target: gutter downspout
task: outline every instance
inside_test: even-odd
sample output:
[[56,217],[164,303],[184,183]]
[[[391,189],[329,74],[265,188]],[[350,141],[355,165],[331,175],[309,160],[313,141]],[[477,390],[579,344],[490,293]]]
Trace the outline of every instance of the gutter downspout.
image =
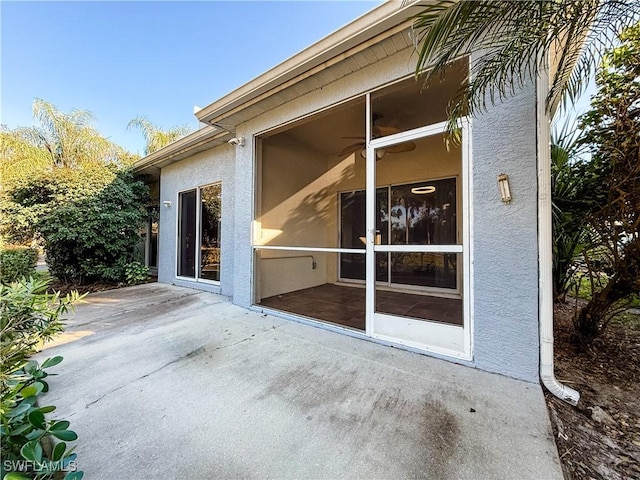
[[562,384],[555,378],[554,369],[553,312],[553,282],[552,265],[553,245],[552,222],[550,127],[550,120],[546,107],[546,99],[549,82],[549,72],[545,69],[538,78],[536,83],[537,97],[536,108],[537,112],[538,188],[538,239],[539,261],[539,314],[540,336],[540,377],[544,385],[552,394],[575,407],[580,399],[580,393]]

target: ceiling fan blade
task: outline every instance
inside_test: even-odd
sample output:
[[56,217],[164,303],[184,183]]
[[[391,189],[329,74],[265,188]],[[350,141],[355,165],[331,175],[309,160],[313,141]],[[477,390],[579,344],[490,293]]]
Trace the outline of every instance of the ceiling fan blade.
[[343,156],[348,155],[363,149],[365,147],[365,143],[363,142],[358,142],[345,147],[339,154],[338,152],[338,156]]
[[400,153],[415,150],[416,146],[415,142],[410,141],[406,141],[399,144],[386,147],[384,148],[390,153]]
[[375,138],[396,134],[401,132],[401,130],[395,127],[385,126],[380,126],[374,125],[372,129],[372,133]]

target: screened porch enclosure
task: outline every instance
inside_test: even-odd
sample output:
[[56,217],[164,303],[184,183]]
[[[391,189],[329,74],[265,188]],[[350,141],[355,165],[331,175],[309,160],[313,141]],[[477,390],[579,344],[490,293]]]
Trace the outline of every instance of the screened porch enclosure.
[[[441,99],[459,85],[467,64],[463,61],[451,67],[451,83],[443,82],[420,93],[420,86],[411,78],[326,110],[295,124],[264,135],[257,142],[257,176],[254,230],[254,305],[360,331],[376,337],[376,322],[382,327],[389,318],[455,327],[455,333],[464,329],[463,164],[463,145],[446,145],[444,133],[447,106]],[[387,333],[395,334],[393,325]]]

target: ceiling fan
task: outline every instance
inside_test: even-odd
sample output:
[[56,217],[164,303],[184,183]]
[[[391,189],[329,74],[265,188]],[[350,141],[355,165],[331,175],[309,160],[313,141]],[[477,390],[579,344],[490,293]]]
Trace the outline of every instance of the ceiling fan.
[[[389,146],[382,149],[378,149],[376,154],[379,159],[383,157],[385,153],[399,153],[411,151],[416,148],[416,144],[411,141],[407,141],[398,144]],[[373,118],[372,134],[373,138],[377,138],[391,135],[402,132],[401,130],[395,127],[375,125],[375,122],[383,116],[374,113]],[[356,137],[341,137],[344,139],[349,139],[360,140],[347,146],[337,155],[340,156],[349,155],[358,151],[364,151],[366,148],[366,138],[362,136]],[[365,154],[361,153],[364,158]]]

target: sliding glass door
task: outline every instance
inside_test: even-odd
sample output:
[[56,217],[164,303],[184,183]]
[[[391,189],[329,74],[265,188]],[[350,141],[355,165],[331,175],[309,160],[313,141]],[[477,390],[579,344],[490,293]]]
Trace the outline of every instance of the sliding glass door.
[[221,222],[221,184],[218,183],[179,193],[179,203],[177,269],[177,276],[200,281],[220,282]]
[[196,234],[196,216],[197,210],[196,205],[197,193],[196,189],[179,194],[179,213],[178,254],[178,276],[195,278],[195,264],[197,243]]
[[[457,228],[457,200],[456,177],[437,180],[426,180],[416,183],[380,187],[376,188],[376,244],[409,245],[456,244]],[[417,255],[387,253],[378,253],[376,261],[376,281],[389,286],[417,286],[458,291],[456,256],[448,254],[424,253]],[[364,248],[366,236],[366,191],[340,193],[340,224],[341,246],[345,248]],[[340,277],[342,281],[365,281],[365,259],[360,255],[340,254]]]

